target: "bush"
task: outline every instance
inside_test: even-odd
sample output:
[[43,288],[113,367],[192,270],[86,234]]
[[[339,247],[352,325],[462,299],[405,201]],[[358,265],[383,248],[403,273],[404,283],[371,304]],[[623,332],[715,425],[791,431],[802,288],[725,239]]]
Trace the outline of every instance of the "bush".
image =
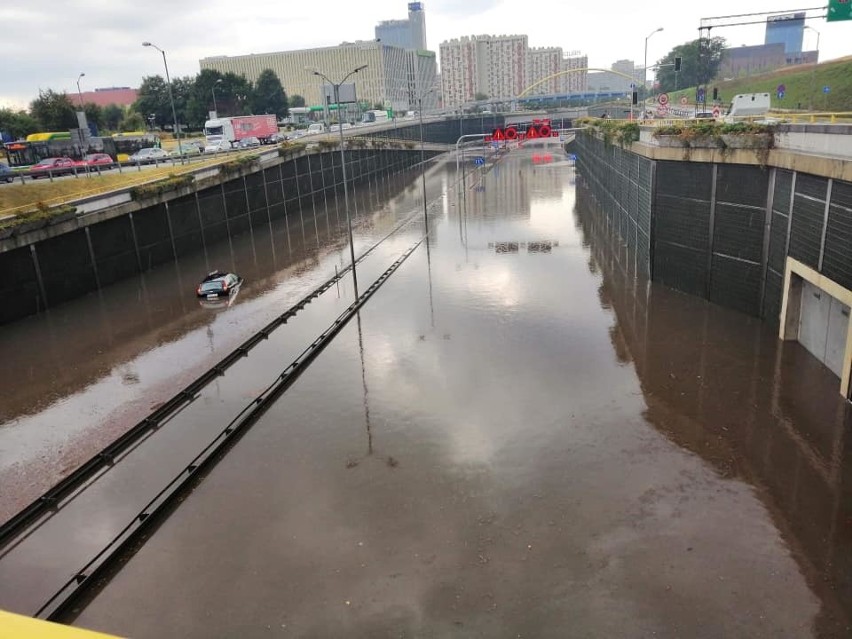
[[178,188],[192,184],[195,179],[193,175],[177,175],[171,174],[169,177],[150,183],[134,187],[130,189],[130,195],[132,200],[136,201],[158,196],[163,193],[177,190]]
[[259,154],[253,154],[249,155],[243,155],[227,161],[219,165],[220,174],[226,175],[236,173],[245,167],[249,166],[257,162],[259,158]]

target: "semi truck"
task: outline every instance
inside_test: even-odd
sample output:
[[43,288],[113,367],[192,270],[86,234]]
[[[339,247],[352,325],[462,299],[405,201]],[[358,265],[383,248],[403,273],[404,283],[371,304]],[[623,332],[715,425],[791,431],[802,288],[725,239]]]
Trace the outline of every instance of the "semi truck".
[[204,131],[207,147],[220,146],[224,143],[233,146],[244,138],[255,137],[263,143],[268,142],[273,135],[278,133],[276,115],[260,115],[242,116],[210,119],[205,122]]

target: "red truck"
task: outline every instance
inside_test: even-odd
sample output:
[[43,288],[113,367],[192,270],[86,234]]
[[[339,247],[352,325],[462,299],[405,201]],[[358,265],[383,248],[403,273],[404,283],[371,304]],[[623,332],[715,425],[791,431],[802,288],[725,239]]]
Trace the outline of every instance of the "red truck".
[[278,133],[276,115],[253,115],[251,116],[243,116],[211,119],[205,122],[204,130],[207,146],[219,145],[223,140],[233,146],[244,138],[255,137],[262,143],[267,142],[273,135]]

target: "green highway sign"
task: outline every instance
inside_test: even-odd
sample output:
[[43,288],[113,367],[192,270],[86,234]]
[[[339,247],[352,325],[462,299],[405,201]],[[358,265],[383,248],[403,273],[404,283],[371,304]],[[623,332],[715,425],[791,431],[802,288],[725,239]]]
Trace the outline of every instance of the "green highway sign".
[[827,19],[829,22],[833,21],[852,20],[852,0],[829,0]]

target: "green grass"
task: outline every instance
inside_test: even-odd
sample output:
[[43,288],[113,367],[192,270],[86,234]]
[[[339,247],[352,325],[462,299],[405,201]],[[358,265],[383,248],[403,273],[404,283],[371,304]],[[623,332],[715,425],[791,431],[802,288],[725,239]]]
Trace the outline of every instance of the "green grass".
[[[744,93],[757,93],[768,92],[772,96],[772,109],[808,109],[813,95],[813,111],[852,112],[852,56],[818,64],[814,71],[814,65],[802,65],[784,68],[768,73],[726,81],[711,82],[707,97],[709,105],[714,85],[719,89],[721,102],[727,106],[734,95]],[[681,96],[686,96],[691,104],[695,99],[695,87],[670,93],[670,102],[677,107]],[[786,96],[781,100],[776,99],[776,90],[779,84],[784,84],[786,88]],[[828,85],[831,89],[830,94],[824,94],[821,89]]]

